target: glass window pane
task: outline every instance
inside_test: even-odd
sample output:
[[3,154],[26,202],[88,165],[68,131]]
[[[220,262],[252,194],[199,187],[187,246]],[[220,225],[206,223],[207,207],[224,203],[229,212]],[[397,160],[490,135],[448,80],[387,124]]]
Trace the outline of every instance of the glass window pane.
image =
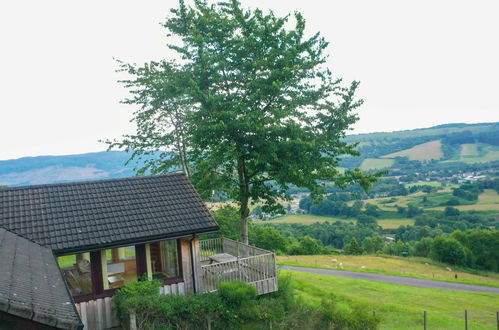
[[180,276],[179,259],[179,254],[177,240],[167,240],[169,241],[164,241],[150,244],[151,266],[153,273],[153,279],[165,279]]
[[163,242],[164,271],[168,277],[174,277],[179,275],[178,258],[177,244],[176,240],[171,240]]
[[135,250],[135,246],[130,246],[126,247],[123,247],[105,250],[106,264],[107,270],[103,270],[104,280],[107,280],[107,287],[108,289],[120,287],[126,284],[137,281],[136,261]]
[[76,254],[58,257],[58,263],[64,275],[67,284],[72,295],[75,296],[92,293],[92,281],[91,274],[90,253],[84,253],[82,254]]

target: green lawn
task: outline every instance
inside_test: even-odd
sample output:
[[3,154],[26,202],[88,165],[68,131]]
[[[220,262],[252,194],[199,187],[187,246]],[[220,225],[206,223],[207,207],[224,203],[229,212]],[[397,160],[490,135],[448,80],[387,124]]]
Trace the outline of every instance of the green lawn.
[[380,329],[423,329],[423,311],[428,311],[428,329],[464,329],[464,310],[468,309],[470,320],[470,329],[496,329],[496,312],[499,306],[499,294],[476,293],[444,290],[429,289],[385,283],[328,276],[288,271],[281,271],[283,275],[290,274],[298,294],[311,304],[321,304],[323,298],[333,295],[339,300],[348,300],[363,304],[382,318]]

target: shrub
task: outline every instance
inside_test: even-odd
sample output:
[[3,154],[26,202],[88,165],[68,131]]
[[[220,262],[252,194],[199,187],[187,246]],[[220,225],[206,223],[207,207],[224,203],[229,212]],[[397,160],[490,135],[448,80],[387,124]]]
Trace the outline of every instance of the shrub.
[[[321,305],[315,306],[301,299],[294,294],[293,282],[289,276],[281,276],[279,280],[279,291],[257,297],[256,289],[251,285],[241,282],[225,282],[221,284],[217,294],[212,293],[180,295],[159,295],[156,282],[139,282],[128,285],[119,290],[114,297],[118,310],[128,312],[133,309],[137,317],[138,329],[241,329],[265,329],[270,328],[289,329],[375,329],[379,320],[360,307],[349,303],[338,303],[333,296],[326,297]],[[127,316],[122,319],[122,324],[128,324],[129,320]],[[120,313],[121,317],[126,313]]]
[[242,306],[247,302],[255,300],[257,296],[257,291],[255,287],[251,285],[241,281],[235,281],[231,282],[224,282],[219,285],[218,293],[222,299],[225,304],[233,308],[238,308]]
[[459,241],[453,238],[446,238],[439,236],[433,240],[430,250],[430,257],[435,260],[456,265],[466,265],[466,259],[467,255],[465,249]]

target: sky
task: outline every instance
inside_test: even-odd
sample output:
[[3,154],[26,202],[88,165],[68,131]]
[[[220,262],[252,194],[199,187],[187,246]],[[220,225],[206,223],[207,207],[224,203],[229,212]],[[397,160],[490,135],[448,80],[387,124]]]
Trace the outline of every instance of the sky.
[[[178,5],[176,0],[152,1],[105,0],[73,1],[61,0],[31,1],[0,1],[0,160],[29,156],[74,154],[106,150],[106,146],[98,140],[117,138],[124,134],[133,132],[133,125],[129,123],[134,107],[119,103],[128,93],[118,82],[116,58],[126,62],[139,64],[173,56],[166,46],[165,29],[160,25],[169,14],[169,9]],[[358,96],[366,102],[359,111],[360,119],[349,133],[405,130],[453,122],[477,123],[499,121],[499,45],[497,41],[499,2],[495,0],[458,1],[454,0],[421,0],[417,1],[379,0],[324,1],[318,0],[241,0],[245,7],[271,9],[280,16],[298,10],[307,20],[307,34],[319,32],[330,42],[328,66],[336,77],[342,77],[346,84],[355,79],[361,82]]]

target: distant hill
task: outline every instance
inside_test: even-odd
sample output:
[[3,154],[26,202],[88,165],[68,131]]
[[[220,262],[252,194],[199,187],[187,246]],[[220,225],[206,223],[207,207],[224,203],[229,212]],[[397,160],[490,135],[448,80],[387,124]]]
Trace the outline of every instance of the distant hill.
[[[397,166],[396,157],[406,157],[410,160],[428,161],[433,160],[443,164],[452,162],[477,163],[499,160],[499,122],[491,123],[465,124],[461,123],[447,124],[428,128],[391,132],[383,132],[364,134],[350,135],[346,137],[346,141],[359,143],[358,150],[362,153],[362,157],[347,158],[343,160],[342,166],[347,168],[360,167],[365,170],[388,168]],[[130,154],[123,151],[112,151],[60,156],[50,156],[28,157],[11,160],[0,161],[0,185],[15,186],[51,183],[80,180],[90,180],[134,176],[133,164],[125,166]]]
[[48,156],[28,157],[11,160],[0,161],[0,185],[14,186],[64,182],[69,181],[101,179],[134,176],[133,165],[124,166],[125,162],[129,159],[130,154],[123,151],[111,151],[109,152],[101,152],[59,156]]
[[457,123],[440,125],[428,128],[390,132],[385,132],[351,135],[347,136],[346,141],[353,143],[359,143],[358,150],[362,153],[362,157],[346,158],[341,165],[348,168],[359,167],[366,170],[388,168],[396,165],[394,161],[398,157],[405,157],[410,160],[427,161],[437,161],[441,163],[461,162],[466,163],[481,163],[499,160],[499,122],[493,123],[483,123],[471,124]]

